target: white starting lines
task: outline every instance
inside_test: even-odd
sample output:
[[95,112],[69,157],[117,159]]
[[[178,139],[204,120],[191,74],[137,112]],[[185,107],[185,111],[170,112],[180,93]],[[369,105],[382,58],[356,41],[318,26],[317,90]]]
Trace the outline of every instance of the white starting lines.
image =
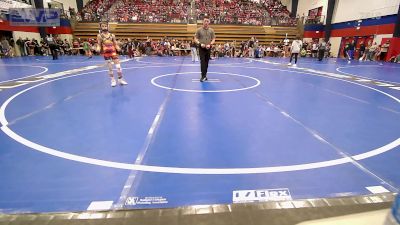
[[[98,64],[100,65],[88,66],[87,66],[75,69],[67,70],[51,74],[49,74],[38,76],[30,76],[10,81],[11,82],[0,83],[0,91],[3,89],[7,89],[19,87],[28,84],[50,79],[58,78],[63,76],[70,75],[83,72],[85,71],[92,70],[98,68],[104,67],[104,64]],[[130,59],[123,59],[125,60],[120,60],[121,63],[126,62],[132,60]],[[46,70],[47,72],[47,67]]]
[[44,75],[37,78],[48,79],[57,78],[63,76],[69,75],[81,72],[98,68],[103,66],[96,65],[98,66],[88,66],[80,68],[69,70],[64,71],[56,73]]
[[6,64],[1,66],[3,66],[9,67],[7,66],[14,67],[24,67],[39,68],[43,69],[43,71],[33,74],[18,78],[2,81],[0,81],[0,91],[3,89],[7,89],[24,85],[26,83],[37,82],[35,81],[40,79],[34,77],[36,77],[37,76],[47,72],[49,68],[41,66],[25,65],[18,65]]
[[[202,81],[205,82],[212,82],[210,83],[215,82],[221,82],[221,80],[219,79],[207,79],[207,81]],[[199,83],[200,81],[200,79],[192,79],[192,82],[195,83]]]
[[[208,90],[202,89],[198,90],[192,89],[179,88],[175,87],[171,87],[158,83],[157,82],[157,81],[166,77],[177,76],[177,75],[182,76],[184,76],[190,74],[199,74],[199,72],[183,72],[179,73],[175,73],[165,74],[154,77],[151,81],[152,84],[157,87],[169,90],[185,92],[204,93],[211,93],[232,92],[241,91],[251,89],[256,87],[260,85],[261,81],[253,77],[245,75],[231,73],[215,72],[208,72],[208,74],[217,74],[226,76],[230,76],[242,78],[246,78],[254,81],[254,84],[243,87],[231,89]],[[212,82],[216,83],[222,81],[219,79],[208,79],[208,80],[204,82]],[[200,82],[200,78],[192,78],[191,80],[193,83],[196,82]]]
[[19,80],[9,82],[1,84],[0,85],[0,89],[7,89],[19,87],[24,85],[41,81],[48,79],[57,78],[63,76],[69,75],[93,69],[103,67],[103,65],[99,65],[95,66],[89,66],[76,69],[68,70],[51,74],[40,76],[26,78],[22,78]]

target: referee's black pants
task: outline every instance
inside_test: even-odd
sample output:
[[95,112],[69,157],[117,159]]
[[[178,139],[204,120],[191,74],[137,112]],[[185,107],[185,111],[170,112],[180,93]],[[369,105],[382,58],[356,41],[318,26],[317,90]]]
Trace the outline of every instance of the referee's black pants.
[[201,66],[201,74],[202,78],[206,77],[207,75],[208,66],[210,58],[211,53],[211,49],[208,49],[200,47],[199,49],[199,53]]
[[318,52],[318,60],[321,61],[322,61],[324,57],[325,51],[324,49],[319,49]]
[[58,54],[57,49],[58,51],[58,46],[54,44],[50,44],[49,47],[50,48],[53,59],[53,60],[57,60],[58,58]]

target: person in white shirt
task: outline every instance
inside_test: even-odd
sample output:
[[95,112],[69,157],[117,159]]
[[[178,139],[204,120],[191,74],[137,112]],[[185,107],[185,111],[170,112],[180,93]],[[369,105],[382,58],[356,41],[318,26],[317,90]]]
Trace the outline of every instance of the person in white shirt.
[[196,62],[200,60],[199,59],[197,51],[198,51],[197,48],[197,44],[195,42],[194,36],[192,40],[190,43],[191,54],[192,58],[192,62]]
[[292,42],[291,49],[290,48],[291,54],[290,61],[288,65],[289,66],[293,65],[292,64],[293,55],[295,58],[295,62],[293,66],[295,67],[297,66],[297,62],[298,54],[300,53],[302,46],[302,42],[299,37],[296,37],[294,41]]
[[289,52],[289,44],[290,40],[287,38],[287,34],[286,32],[286,37],[283,42],[284,44],[284,52],[283,57],[287,57],[287,56]]
[[388,40],[387,39],[386,43],[381,46],[381,50],[380,59],[382,61],[386,61],[386,56],[388,52],[388,50],[390,46],[390,41]]
[[316,58],[317,56],[318,50],[318,46],[316,42],[314,41],[312,45],[312,57]]

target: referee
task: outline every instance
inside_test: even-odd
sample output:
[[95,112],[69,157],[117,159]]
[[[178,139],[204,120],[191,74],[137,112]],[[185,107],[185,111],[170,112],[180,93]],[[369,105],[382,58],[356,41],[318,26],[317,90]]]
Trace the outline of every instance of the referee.
[[56,37],[53,37],[49,35],[48,36],[46,40],[49,47],[50,48],[53,59],[53,60],[57,60],[58,58],[58,47]]
[[199,53],[201,65],[201,75],[200,82],[206,81],[207,79],[207,74],[208,66],[210,58],[212,45],[214,44],[215,40],[215,34],[213,29],[209,27],[210,20],[208,16],[204,16],[203,22],[203,26],[197,30],[195,37],[195,41],[199,46]]

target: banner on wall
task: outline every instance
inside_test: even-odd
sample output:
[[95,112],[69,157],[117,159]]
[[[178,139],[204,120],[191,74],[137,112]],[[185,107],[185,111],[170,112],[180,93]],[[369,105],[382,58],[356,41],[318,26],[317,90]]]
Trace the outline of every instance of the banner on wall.
[[51,27],[55,27],[60,26],[60,17],[61,13],[60,9],[43,9],[23,8],[13,8],[9,10],[10,20],[10,26],[30,26]]

